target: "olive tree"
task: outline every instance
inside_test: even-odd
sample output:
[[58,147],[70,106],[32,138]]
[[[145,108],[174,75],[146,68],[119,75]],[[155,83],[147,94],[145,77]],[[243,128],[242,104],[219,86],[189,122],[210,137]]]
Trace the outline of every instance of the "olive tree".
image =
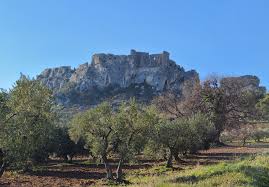
[[154,125],[158,121],[158,117],[156,113],[153,108],[148,108],[146,109],[142,107],[134,100],[130,100],[128,103],[124,103],[120,106],[118,111],[115,115],[115,121],[113,129],[114,145],[114,152],[118,155],[119,159],[116,175],[116,180],[120,182],[122,181],[122,165],[127,162],[135,156],[138,150],[143,150],[148,140],[148,136],[150,131]]
[[156,123],[155,127],[153,131],[152,139],[152,143],[156,145],[152,147],[160,147],[164,148],[168,150],[167,167],[171,167],[173,166],[172,162],[174,157],[177,161],[181,161],[179,154],[195,153],[199,150],[203,149],[208,148],[208,145],[211,141],[211,134],[215,132],[212,124],[210,122],[203,114],[198,114],[191,117],[180,118],[173,120],[163,120],[159,123]]
[[51,132],[55,115],[53,110],[54,106],[54,102],[52,92],[38,81],[30,79],[24,76],[22,76],[10,91],[8,100],[6,104],[9,110],[6,118],[9,119],[2,127],[1,146],[5,153],[5,158],[12,166],[16,166],[18,168],[26,169],[35,161],[44,161],[48,155],[48,150],[46,146],[51,137]]
[[96,107],[75,115],[71,122],[71,125],[69,131],[71,138],[77,143],[81,138],[85,140],[88,147],[90,147],[92,154],[96,156],[101,158],[105,166],[108,179],[112,179],[112,169],[108,157],[112,150],[113,146],[113,116],[112,107],[107,103],[103,103]]
[[189,124],[188,128],[190,128],[191,133],[191,137],[189,137],[188,144],[188,150],[186,150],[190,153],[198,153],[196,152],[200,150],[209,149],[210,148],[210,144],[213,143],[214,139],[214,136],[216,132],[215,128],[213,124],[208,118],[206,115],[199,113],[187,118],[187,123]]
[[118,160],[116,175],[116,179],[119,183],[123,181],[122,165],[135,157],[136,153],[143,150],[144,147],[148,140],[147,134],[150,132],[150,129],[158,118],[156,114],[152,108],[145,109],[138,105],[134,99],[129,102],[123,103],[116,111],[112,111],[112,107],[107,103],[103,103],[94,108],[82,113],[77,114],[71,121],[71,126],[69,130],[71,138],[75,141],[77,141],[81,138],[85,140],[93,155],[102,159],[106,169],[108,179],[113,179],[112,174],[111,164],[109,161],[108,157],[113,154]]

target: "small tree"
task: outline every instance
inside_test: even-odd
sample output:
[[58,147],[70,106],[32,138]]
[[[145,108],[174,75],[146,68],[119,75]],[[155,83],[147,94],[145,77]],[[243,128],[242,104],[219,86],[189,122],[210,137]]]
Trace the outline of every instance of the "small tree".
[[115,124],[113,128],[114,132],[113,131],[114,143],[114,152],[118,154],[119,160],[116,175],[116,179],[119,183],[123,180],[122,175],[122,165],[134,157],[138,150],[143,150],[148,140],[148,135],[154,124],[158,121],[158,117],[152,108],[144,109],[137,104],[135,100],[131,100],[130,102],[124,103],[120,106],[119,110],[116,114],[115,120]]
[[101,158],[105,166],[108,179],[112,179],[112,170],[108,158],[109,153],[111,153],[113,145],[112,135],[113,131],[113,115],[111,106],[107,103],[103,103],[93,109],[89,109],[88,111],[75,115],[71,122],[71,126],[69,132],[72,139],[76,142],[81,138],[85,139],[87,146],[91,148],[92,153],[96,156]]
[[162,123],[159,124],[156,128],[156,134],[154,138],[155,139],[155,143],[160,144],[164,147],[168,149],[169,153],[168,154],[167,163],[166,167],[172,167],[173,156],[174,157],[178,157],[175,155],[178,155],[180,151],[186,150],[185,145],[187,144],[183,143],[187,140],[186,136],[191,136],[187,134],[189,133],[189,132],[187,128],[187,124],[183,121],[178,120],[176,121],[166,121]]
[[117,112],[113,112],[111,106],[107,103],[103,103],[98,106],[83,113],[78,114],[72,119],[71,126],[69,131],[72,139],[76,141],[81,138],[85,139],[88,147],[90,147],[92,153],[96,156],[101,157],[105,165],[108,179],[112,179],[112,172],[108,156],[113,153],[119,160],[116,173],[116,179],[119,183],[123,181],[123,175],[122,168],[123,164],[133,158],[137,152],[142,151],[148,140],[147,134],[149,134],[150,130],[158,119],[157,115],[152,108],[144,109],[137,104],[134,99],[129,102],[122,103]]
[[189,127],[191,130],[191,137],[189,137],[189,150],[187,150],[191,153],[197,153],[197,151],[201,150],[208,149],[210,148],[210,144],[214,141],[215,129],[213,123],[208,119],[206,115],[199,113],[196,114],[192,116],[187,119],[189,126]]
[[16,84],[10,92],[7,104],[9,111],[7,118],[9,121],[3,125],[2,138],[2,147],[5,153],[5,159],[15,167],[27,169],[29,165],[34,161],[42,161],[48,157],[48,150],[46,146],[50,138],[52,128],[55,115],[54,116],[53,107],[54,106],[52,92],[37,81],[22,76],[21,79],[16,82]]
[[[179,118],[175,120],[165,120],[155,125],[155,129],[152,137],[153,141],[152,142],[159,147],[162,147],[168,150],[167,167],[171,167],[173,166],[172,162],[174,157],[178,161],[180,161],[179,154],[194,153],[201,149],[207,148],[210,141],[212,135],[211,135],[214,130],[213,126],[207,118],[200,114],[187,118]],[[155,147],[157,146],[152,146]]]

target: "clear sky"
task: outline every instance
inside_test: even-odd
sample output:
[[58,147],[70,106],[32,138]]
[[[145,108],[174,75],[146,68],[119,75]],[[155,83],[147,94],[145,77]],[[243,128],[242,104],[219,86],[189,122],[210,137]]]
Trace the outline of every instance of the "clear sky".
[[76,66],[90,60],[93,53],[106,52],[117,54],[129,54],[130,49],[155,53],[165,50],[170,52],[171,58],[187,70],[196,69],[200,74],[202,79],[208,74],[217,73],[224,75],[234,75],[253,74],[259,76],[263,84],[269,88],[269,0],[158,0],[24,0],[0,0],[0,87],[8,89],[19,77],[20,72],[34,77],[45,68],[65,65]]

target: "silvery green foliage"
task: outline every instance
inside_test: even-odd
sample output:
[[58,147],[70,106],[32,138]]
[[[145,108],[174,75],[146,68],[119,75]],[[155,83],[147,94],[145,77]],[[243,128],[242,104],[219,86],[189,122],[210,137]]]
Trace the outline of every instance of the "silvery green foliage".
[[55,114],[52,110],[54,104],[53,99],[52,92],[38,81],[29,79],[23,75],[20,80],[17,81],[14,87],[10,91],[7,103],[8,111],[6,123],[3,126],[1,140],[2,147],[5,153],[5,158],[10,164],[19,168],[24,168],[34,161],[42,161],[48,157],[48,151],[46,145],[48,145],[53,127],[53,122],[55,118]]

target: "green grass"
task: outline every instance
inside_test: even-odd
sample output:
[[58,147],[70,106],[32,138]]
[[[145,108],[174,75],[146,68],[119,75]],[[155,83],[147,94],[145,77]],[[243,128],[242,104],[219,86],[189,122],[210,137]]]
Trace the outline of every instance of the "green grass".
[[128,174],[127,179],[133,184],[130,186],[151,186],[164,187],[177,186],[188,187],[192,186],[203,187],[219,186],[228,187],[252,186],[263,187],[269,187],[269,155],[262,155],[260,156],[253,157],[242,160],[238,160],[231,163],[222,163],[214,165],[208,166],[198,166],[192,169],[186,169],[178,171],[173,171],[161,166],[156,167],[149,169],[145,169],[133,172]]

